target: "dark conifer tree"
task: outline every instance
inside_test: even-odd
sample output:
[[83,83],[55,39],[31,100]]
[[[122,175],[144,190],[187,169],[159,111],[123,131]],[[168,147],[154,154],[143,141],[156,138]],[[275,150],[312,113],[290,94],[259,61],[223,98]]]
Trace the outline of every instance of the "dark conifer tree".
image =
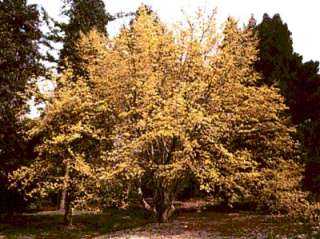
[[41,56],[38,48],[38,44],[42,36],[40,29],[40,15],[36,5],[29,5],[26,0],[1,0],[0,3],[0,210],[17,209],[22,202],[16,193],[8,190],[8,174],[29,160],[29,152],[32,150],[24,139],[21,132],[25,123],[25,115],[28,110],[28,106],[27,102],[30,96],[27,92],[27,86],[43,72],[43,68],[40,62]]
[[291,37],[291,33],[288,28],[287,24],[283,23],[279,15],[277,14],[270,18],[268,14],[264,14],[262,22],[257,26],[257,29],[260,40],[259,43],[259,59],[256,64],[256,69],[261,72],[262,72],[263,76],[261,83],[269,85],[277,84],[281,84],[287,81],[290,76],[291,72],[290,66],[290,62],[293,56],[293,43]]
[[65,0],[64,10],[63,13],[69,18],[69,22],[66,24],[62,24],[62,31],[64,32],[63,47],[60,53],[60,60],[59,65],[60,71],[65,68],[66,60],[70,65],[74,72],[75,77],[78,76],[86,76],[86,73],[79,64],[82,60],[79,55],[77,47],[78,41],[80,39],[81,33],[85,34],[89,32],[94,29],[106,35],[107,34],[106,27],[107,23],[114,18],[106,12],[104,2],[101,0]]
[[260,39],[259,46],[259,59],[256,65],[256,69],[261,72],[263,76],[259,83],[267,85],[277,85],[280,89],[282,94],[285,98],[286,103],[289,107],[291,116],[294,123],[298,125],[305,158],[306,166],[305,180],[304,181],[306,188],[311,190],[317,194],[320,189],[320,99],[320,78],[318,74],[319,70],[319,62],[310,61],[303,64],[303,58],[293,50],[293,43],[291,37],[291,33],[288,28],[287,24],[283,23],[278,13],[271,18],[265,13],[262,21],[256,28]]

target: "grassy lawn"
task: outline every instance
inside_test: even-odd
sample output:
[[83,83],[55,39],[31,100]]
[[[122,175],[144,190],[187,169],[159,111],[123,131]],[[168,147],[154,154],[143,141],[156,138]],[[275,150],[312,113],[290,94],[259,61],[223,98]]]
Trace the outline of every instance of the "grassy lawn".
[[138,235],[143,231],[147,231],[156,238],[164,238],[181,233],[188,232],[200,232],[202,231],[222,236],[224,238],[320,238],[320,233],[310,226],[302,223],[293,221],[283,216],[273,216],[247,212],[237,212],[230,213],[210,211],[178,211],[170,223],[160,224],[156,224],[141,210],[128,210],[111,209],[101,214],[87,214],[75,215],[73,219],[73,226],[67,228],[62,224],[63,220],[63,215],[17,215],[9,220],[1,220],[0,225],[0,239],[7,238],[90,238],[124,230],[124,235]]
[[99,214],[87,214],[75,215],[73,218],[73,225],[69,227],[63,226],[63,215],[16,215],[9,220],[7,219],[1,219],[0,224],[0,239],[4,236],[4,238],[69,238],[89,238],[119,230],[141,226],[151,222],[142,210],[131,210],[109,209],[107,212]]

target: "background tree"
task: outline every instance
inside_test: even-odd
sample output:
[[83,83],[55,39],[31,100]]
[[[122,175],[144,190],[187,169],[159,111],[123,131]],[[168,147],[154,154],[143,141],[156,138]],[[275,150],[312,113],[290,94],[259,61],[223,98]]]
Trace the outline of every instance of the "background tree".
[[294,84],[293,88],[294,96],[293,96],[292,108],[294,109],[295,117],[303,122],[300,127],[301,136],[306,155],[306,167],[304,183],[306,189],[310,190],[314,193],[316,200],[319,200],[320,178],[319,179],[320,167],[320,150],[319,146],[320,140],[320,109],[319,111],[320,103],[320,76],[318,75],[319,69],[319,62],[309,61],[303,65],[302,69],[299,70],[299,81]]
[[302,149],[305,153],[305,159],[307,164],[305,176],[305,185],[307,189],[310,189],[317,194],[319,187],[319,179],[317,176],[319,172],[319,135],[318,131],[319,119],[319,91],[320,87],[319,66],[319,62],[310,61],[303,63],[302,57],[293,51],[291,35],[287,25],[283,23],[278,13],[272,18],[265,14],[261,23],[256,28],[258,34],[260,39],[259,46],[259,59],[255,65],[257,70],[261,72],[263,76],[259,83],[270,86],[274,85],[280,88],[280,92],[285,98],[285,103],[289,108],[289,112],[295,124],[299,125],[299,133],[303,148]]
[[32,156],[32,145],[25,141],[23,134],[23,129],[26,122],[25,115],[28,111],[28,101],[31,97],[31,93],[28,89],[43,72],[43,68],[40,62],[41,56],[38,48],[38,44],[42,36],[40,29],[40,16],[38,11],[36,5],[29,5],[26,0],[4,0],[0,2],[0,108],[0,206],[0,210],[14,209],[20,205],[22,206],[22,202],[18,200],[15,192],[6,190],[8,183],[7,178],[9,173],[29,161]]
[[255,64],[257,71],[262,73],[263,77],[260,82],[269,86],[276,84],[281,85],[281,86],[295,77],[294,72],[290,67],[290,63],[293,58],[293,43],[291,37],[291,33],[288,28],[287,24],[283,23],[279,14],[275,14],[271,19],[268,14],[264,14],[263,19],[261,23],[257,25],[256,29],[260,39],[259,44],[259,60]]
[[61,69],[65,68],[66,61],[72,69],[76,79],[77,76],[86,76],[86,71],[77,65],[83,60],[79,55],[77,47],[77,43],[80,39],[81,33],[86,34],[95,29],[102,34],[107,35],[106,26],[109,21],[113,19],[106,11],[104,2],[101,0],[64,0],[64,9],[63,14],[69,18],[69,22],[61,25],[64,34],[63,41],[63,47],[60,53],[59,68]]

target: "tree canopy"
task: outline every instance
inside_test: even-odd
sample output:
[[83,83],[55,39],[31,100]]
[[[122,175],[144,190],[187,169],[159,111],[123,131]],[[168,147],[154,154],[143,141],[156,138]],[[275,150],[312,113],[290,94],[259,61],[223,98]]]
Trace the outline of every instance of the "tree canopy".
[[[214,13],[208,16],[199,11],[195,19],[188,19],[186,23],[172,29],[162,23],[156,14],[143,5],[129,26],[123,28],[117,36],[110,39],[96,29],[82,35],[76,45],[78,54],[83,60],[79,66],[88,73],[85,77],[74,74],[72,67],[64,71],[59,79],[59,87],[48,101],[45,114],[38,120],[38,124],[28,134],[42,134],[43,138],[37,149],[39,155],[32,165],[20,169],[10,176],[13,184],[29,196],[46,196],[50,191],[67,189],[66,223],[70,214],[70,208],[88,204],[92,200],[110,200],[109,204],[116,202],[124,204],[132,199],[140,201],[144,207],[154,213],[158,221],[167,221],[174,211],[173,202],[184,188],[189,177],[193,177],[204,192],[222,198],[229,206],[239,199],[250,200],[259,196],[264,203],[275,195],[264,189],[272,187],[269,182],[278,175],[275,171],[279,165],[287,165],[286,169],[297,168],[297,143],[292,136],[296,132],[285,115],[286,107],[281,96],[276,88],[256,85],[261,76],[254,67],[258,52],[258,39],[250,28],[241,29],[233,18],[227,19],[222,36],[218,33]],[[152,202],[147,202],[146,196],[152,196]],[[103,190],[105,199],[98,199]],[[70,77],[76,77],[76,81],[70,81]],[[288,190],[298,187],[294,184]]]

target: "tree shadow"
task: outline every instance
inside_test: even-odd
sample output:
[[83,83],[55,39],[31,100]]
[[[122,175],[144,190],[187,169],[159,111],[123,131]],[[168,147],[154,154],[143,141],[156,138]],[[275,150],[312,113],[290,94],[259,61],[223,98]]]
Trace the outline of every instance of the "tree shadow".
[[32,238],[77,238],[90,237],[97,236],[120,230],[142,226],[152,222],[152,220],[143,209],[132,209],[124,210],[111,208],[102,213],[97,214],[91,213],[81,213],[73,216],[73,222],[72,226],[67,226],[63,225],[63,215],[55,213],[55,212],[43,214],[19,214],[15,215],[10,218],[0,218],[0,230],[3,236],[7,236],[9,238],[18,238],[21,236],[29,236]]

